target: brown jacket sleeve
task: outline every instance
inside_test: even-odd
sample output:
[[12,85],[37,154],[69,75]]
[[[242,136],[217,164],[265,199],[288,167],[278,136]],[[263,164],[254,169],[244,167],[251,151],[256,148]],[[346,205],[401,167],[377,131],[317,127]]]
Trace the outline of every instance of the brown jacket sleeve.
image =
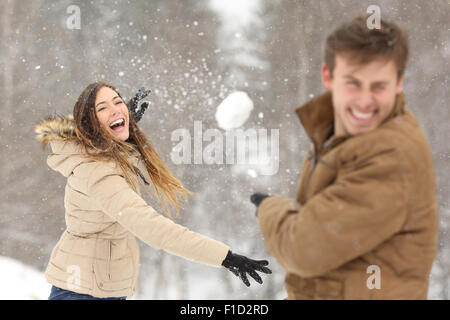
[[301,208],[298,202],[282,196],[267,197],[260,205],[258,212],[259,222],[268,252],[288,271],[304,277],[311,277],[323,274],[373,249],[401,229],[407,214],[407,166],[397,151],[391,149],[380,152],[369,158],[340,168],[336,180],[322,191],[314,196]]
[[228,252],[229,247],[223,243],[191,231],[187,228],[178,224],[158,213],[135,192],[131,188],[122,175],[118,174],[115,169],[106,164],[98,162],[89,164],[91,168],[91,175],[87,184],[88,195],[96,202],[103,212],[123,226],[136,236],[153,248],[162,249],[172,254],[191,260],[213,266],[220,267]]

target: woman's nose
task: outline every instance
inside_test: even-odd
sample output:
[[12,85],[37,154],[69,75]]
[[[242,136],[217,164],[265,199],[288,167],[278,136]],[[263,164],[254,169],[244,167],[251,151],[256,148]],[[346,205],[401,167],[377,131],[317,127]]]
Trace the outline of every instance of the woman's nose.
[[112,112],[113,116],[114,116],[120,113],[121,109],[120,105],[115,105],[113,104],[112,108]]

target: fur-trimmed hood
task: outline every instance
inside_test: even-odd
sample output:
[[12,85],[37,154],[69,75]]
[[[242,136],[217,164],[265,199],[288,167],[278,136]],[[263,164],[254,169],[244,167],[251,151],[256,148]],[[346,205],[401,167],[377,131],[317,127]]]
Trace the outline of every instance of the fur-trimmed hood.
[[43,120],[35,127],[36,138],[45,148],[52,140],[67,141],[78,141],[75,132],[75,122],[72,114],[68,114],[67,116],[60,115],[54,116],[50,116]]
[[[60,172],[63,176],[68,177],[76,167],[83,163],[92,162],[93,160],[85,156],[85,152],[83,147],[75,133],[75,129],[76,125],[72,113],[66,116],[60,115],[50,116],[41,121],[35,128],[36,138],[43,147],[51,146],[52,152],[47,159],[47,164],[54,170]],[[145,183],[149,184],[150,178],[144,164],[139,154],[134,153],[127,158],[138,172]],[[91,151],[95,153],[94,149]]]
[[93,161],[85,157],[80,143],[79,143],[75,133],[75,122],[72,114],[65,116],[60,115],[48,117],[40,122],[35,128],[36,138],[42,145],[44,147],[50,145],[52,150],[51,154],[47,157],[47,163],[50,168],[62,174],[63,176],[68,177],[76,167],[83,163],[89,162]]

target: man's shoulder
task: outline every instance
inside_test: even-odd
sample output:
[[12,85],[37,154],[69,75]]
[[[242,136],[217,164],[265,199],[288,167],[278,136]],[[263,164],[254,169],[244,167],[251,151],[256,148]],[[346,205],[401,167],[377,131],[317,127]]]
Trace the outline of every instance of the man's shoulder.
[[370,132],[352,137],[342,145],[342,149],[341,156],[345,158],[350,158],[369,159],[381,154],[392,154],[405,164],[409,162],[420,160],[429,162],[431,158],[431,149],[420,126],[412,113],[408,111],[403,114],[392,119],[388,122]]

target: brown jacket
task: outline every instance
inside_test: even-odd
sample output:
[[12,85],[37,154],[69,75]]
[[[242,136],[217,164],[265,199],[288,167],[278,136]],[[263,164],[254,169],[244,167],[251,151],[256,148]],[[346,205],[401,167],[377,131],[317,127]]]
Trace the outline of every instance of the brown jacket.
[[[262,202],[258,211],[259,222],[267,249],[287,272],[285,283],[289,299],[426,299],[430,271],[437,249],[437,205],[435,197],[435,178],[431,151],[423,133],[413,114],[404,105],[404,94],[398,94],[393,112],[379,127],[370,132],[355,136],[330,137],[333,126],[333,111],[331,93],[328,92],[312,100],[296,110],[306,131],[314,145],[303,165],[296,201],[282,196],[269,197]],[[379,279],[379,288],[375,287],[375,276]],[[378,268],[379,273],[372,271]]]
[[[226,256],[229,249],[227,245],[194,232],[159,214],[141,198],[139,182],[137,177],[132,185],[127,183],[119,167],[112,162],[93,161],[83,156],[75,141],[73,116],[57,117],[42,121],[36,128],[37,138],[44,145],[51,144],[52,152],[48,157],[47,163],[54,170],[59,172],[67,178],[64,197],[66,229],[53,250],[45,275],[48,282],[58,287],[80,293],[101,297],[115,297],[130,296],[134,294],[140,266],[139,249],[136,236],[151,247],[198,262],[213,266],[219,267]],[[139,154],[128,158],[142,175],[141,180],[151,181]]]

